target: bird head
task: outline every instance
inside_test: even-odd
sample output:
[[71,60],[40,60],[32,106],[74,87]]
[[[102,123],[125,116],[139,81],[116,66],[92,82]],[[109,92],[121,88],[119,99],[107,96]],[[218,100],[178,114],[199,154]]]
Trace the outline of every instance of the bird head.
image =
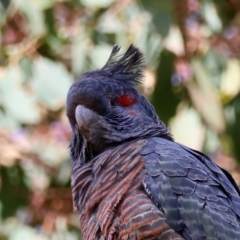
[[73,132],[73,137],[70,146],[71,154],[73,160],[77,160],[82,164],[89,160],[95,155],[103,151],[107,148],[121,143],[125,141],[152,136],[161,136],[170,139],[172,139],[167,127],[158,117],[152,105],[136,90],[135,85],[141,82],[143,75],[143,55],[138,49],[131,45],[123,55],[118,55],[120,48],[115,45],[109,58],[104,67],[98,70],[87,72],[74,82],[69,90],[67,98],[67,113]]

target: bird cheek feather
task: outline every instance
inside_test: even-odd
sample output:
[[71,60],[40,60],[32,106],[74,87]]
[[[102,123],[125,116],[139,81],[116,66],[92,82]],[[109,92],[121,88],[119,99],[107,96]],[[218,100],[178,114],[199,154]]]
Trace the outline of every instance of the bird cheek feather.
[[138,115],[137,114],[137,112],[133,111],[131,111],[130,110],[129,115],[134,116]]

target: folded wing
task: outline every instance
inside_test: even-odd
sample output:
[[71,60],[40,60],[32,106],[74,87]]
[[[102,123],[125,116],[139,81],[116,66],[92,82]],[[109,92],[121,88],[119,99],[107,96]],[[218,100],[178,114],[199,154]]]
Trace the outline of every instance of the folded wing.
[[144,179],[144,188],[152,200],[165,214],[167,223],[176,231],[180,233],[185,239],[240,239],[240,201],[239,192],[233,179],[206,156],[198,152],[176,143],[162,138],[154,138],[149,139],[147,143],[142,149],[141,154],[145,160],[145,167],[147,172]]

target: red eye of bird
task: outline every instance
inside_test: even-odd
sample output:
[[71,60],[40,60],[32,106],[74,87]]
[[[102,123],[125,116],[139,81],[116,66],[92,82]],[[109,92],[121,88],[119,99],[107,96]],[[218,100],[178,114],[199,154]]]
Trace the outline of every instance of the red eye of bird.
[[132,105],[136,103],[136,96],[135,96],[121,95],[123,96],[119,96],[117,99],[117,100],[123,107],[127,107]]

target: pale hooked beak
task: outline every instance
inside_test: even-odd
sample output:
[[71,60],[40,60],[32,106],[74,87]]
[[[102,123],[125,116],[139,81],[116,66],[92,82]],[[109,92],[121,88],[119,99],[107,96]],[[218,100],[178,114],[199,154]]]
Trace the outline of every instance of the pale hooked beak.
[[75,115],[76,121],[80,129],[84,131],[88,130],[92,124],[96,123],[98,120],[98,115],[93,111],[87,108],[82,105],[78,105],[75,110]]

